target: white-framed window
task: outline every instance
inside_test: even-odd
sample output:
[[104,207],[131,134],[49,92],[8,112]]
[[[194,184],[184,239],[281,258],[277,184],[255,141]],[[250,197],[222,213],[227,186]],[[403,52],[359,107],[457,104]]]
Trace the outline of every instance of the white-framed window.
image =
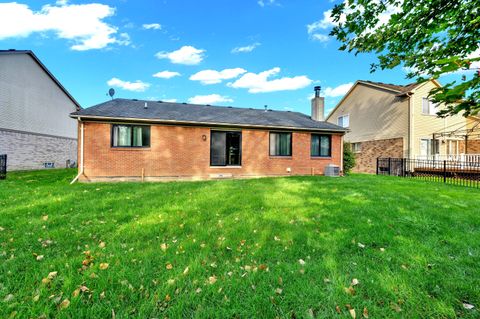
[[361,143],[357,142],[358,143],[351,143],[351,147],[353,152],[357,153],[361,152]]
[[349,115],[347,114],[348,115],[343,115],[338,117],[337,122],[338,125],[345,128],[349,127]]
[[425,98],[422,99],[422,114],[427,115],[436,115],[437,111],[438,105],[432,102],[432,101],[425,97]]
[[420,155],[424,157],[429,157],[440,153],[440,144],[438,139],[435,140],[431,139],[421,139],[420,142]]

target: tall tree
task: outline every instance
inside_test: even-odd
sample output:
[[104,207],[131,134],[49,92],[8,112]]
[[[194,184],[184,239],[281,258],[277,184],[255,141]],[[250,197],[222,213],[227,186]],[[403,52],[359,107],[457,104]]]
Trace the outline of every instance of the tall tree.
[[391,69],[402,64],[408,71],[407,78],[416,78],[418,82],[438,78],[443,75],[452,74],[457,75],[454,80],[430,92],[431,99],[435,102],[445,103],[446,108],[438,113],[443,117],[460,113],[465,116],[480,114],[480,0],[346,0],[335,6],[330,15],[336,25],[330,33],[343,43],[340,48],[356,54],[371,52],[378,54],[378,61],[370,66],[372,72],[378,69]]

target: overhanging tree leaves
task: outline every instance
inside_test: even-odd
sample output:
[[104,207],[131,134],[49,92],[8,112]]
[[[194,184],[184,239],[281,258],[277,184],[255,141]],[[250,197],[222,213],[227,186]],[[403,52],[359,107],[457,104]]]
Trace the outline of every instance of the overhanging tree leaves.
[[445,103],[446,107],[438,115],[447,116],[459,113],[465,116],[480,114],[480,70],[472,64],[480,60],[480,0],[348,0],[335,6],[331,15],[336,25],[331,32],[342,44],[340,49],[357,54],[370,52],[378,55],[378,61],[370,66],[372,72],[378,69],[390,69],[402,65],[410,70],[406,78],[416,78],[418,82],[438,78],[443,75],[457,74],[459,78],[430,92],[431,99],[435,102]]

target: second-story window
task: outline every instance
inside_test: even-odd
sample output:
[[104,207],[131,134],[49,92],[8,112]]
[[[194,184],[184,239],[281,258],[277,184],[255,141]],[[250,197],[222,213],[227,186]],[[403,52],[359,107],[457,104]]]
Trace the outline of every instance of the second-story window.
[[436,115],[437,111],[438,111],[437,109],[438,105],[434,103],[430,100],[427,98],[423,98],[422,101],[422,114],[427,115]]
[[344,116],[339,116],[337,122],[338,125],[345,128],[349,127],[349,115],[342,115]]

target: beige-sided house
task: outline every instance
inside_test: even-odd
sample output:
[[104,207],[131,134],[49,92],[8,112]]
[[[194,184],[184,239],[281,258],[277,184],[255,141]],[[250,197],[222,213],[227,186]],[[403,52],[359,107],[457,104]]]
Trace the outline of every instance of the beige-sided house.
[[7,154],[7,170],[23,170],[66,167],[67,163],[77,162],[77,124],[75,120],[69,117],[69,114],[80,109],[79,104],[36,56],[31,50],[0,50],[0,154]]
[[445,134],[458,130],[462,130],[478,125],[478,119],[474,118],[467,119],[460,115],[443,118],[439,118],[436,114],[441,106],[436,105],[428,99],[430,90],[441,85],[434,80],[418,84],[398,85],[367,81],[357,81],[343,98],[327,117],[327,121],[334,123],[349,129],[344,141],[352,143],[352,148],[356,155],[356,172],[376,173],[376,158],[381,157],[388,157],[418,159],[446,159],[459,160],[465,157],[465,153],[480,158],[480,140],[470,139],[466,144],[464,138],[457,134]]

